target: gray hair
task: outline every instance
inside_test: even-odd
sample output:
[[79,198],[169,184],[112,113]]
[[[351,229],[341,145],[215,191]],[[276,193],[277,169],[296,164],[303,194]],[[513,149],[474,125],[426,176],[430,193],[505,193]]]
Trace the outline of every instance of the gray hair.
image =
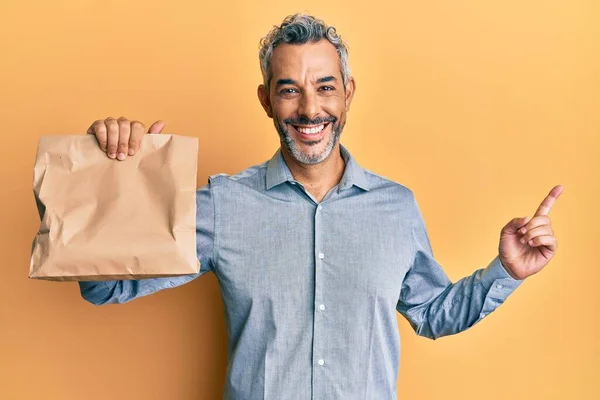
[[341,68],[341,73],[344,85],[346,85],[350,77],[350,70],[348,64],[348,51],[347,46],[340,36],[336,31],[335,27],[326,25],[323,21],[309,15],[297,13],[286,17],[280,26],[275,26],[266,36],[261,39],[260,44],[259,58],[261,70],[265,87],[269,91],[269,83],[272,76],[270,65],[271,58],[274,50],[280,43],[295,44],[303,44],[309,41],[313,42],[317,42],[323,39],[328,40],[335,48],[338,54]]

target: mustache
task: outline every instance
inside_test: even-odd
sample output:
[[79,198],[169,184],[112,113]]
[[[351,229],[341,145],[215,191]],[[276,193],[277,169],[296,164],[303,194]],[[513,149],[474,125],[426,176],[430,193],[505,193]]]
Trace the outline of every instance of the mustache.
[[288,118],[282,121],[286,124],[291,125],[319,125],[327,123],[334,123],[338,119],[332,116],[326,117],[318,117],[312,120],[304,116],[296,118]]

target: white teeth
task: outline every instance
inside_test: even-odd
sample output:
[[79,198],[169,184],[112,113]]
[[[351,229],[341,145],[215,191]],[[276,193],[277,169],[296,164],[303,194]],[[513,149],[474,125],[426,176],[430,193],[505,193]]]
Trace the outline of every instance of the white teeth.
[[296,129],[300,132],[304,134],[315,134],[320,132],[324,129],[325,125],[319,125],[319,126],[311,128],[307,128],[297,127]]

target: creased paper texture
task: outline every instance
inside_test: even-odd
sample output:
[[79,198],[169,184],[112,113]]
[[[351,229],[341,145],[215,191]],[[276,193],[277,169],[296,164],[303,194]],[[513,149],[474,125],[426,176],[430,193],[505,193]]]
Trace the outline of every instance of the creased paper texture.
[[160,134],[146,134],[137,153],[123,161],[109,159],[101,149],[93,135],[63,136],[47,136],[40,138],[34,171],[33,188],[41,220],[40,230],[34,239],[29,274],[29,278],[55,280],[92,280],[135,279],[192,274],[199,272],[199,263],[197,258],[195,229],[196,205],[197,138]]

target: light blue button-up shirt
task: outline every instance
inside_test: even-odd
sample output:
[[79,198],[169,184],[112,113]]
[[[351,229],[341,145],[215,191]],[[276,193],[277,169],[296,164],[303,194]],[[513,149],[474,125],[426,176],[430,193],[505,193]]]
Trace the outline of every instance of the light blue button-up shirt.
[[319,203],[294,179],[279,150],[270,161],[247,169],[234,176],[212,175],[208,184],[197,191],[197,252],[201,265],[200,274],[190,276],[129,281],[80,282],[82,297],[95,304],[121,303],[188,282],[209,271],[217,275],[224,304],[229,354],[224,398],[245,400],[271,399],[374,400],[395,399],[400,349],[396,311],[406,317],[417,334],[434,339],[466,330],[498,307],[521,282],[510,277],[496,256],[488,266],[452,284],[434,258],[423,219],[412,192],[406,187],[361,168],[342,145],[340,150],[346,165],[342,179]]

